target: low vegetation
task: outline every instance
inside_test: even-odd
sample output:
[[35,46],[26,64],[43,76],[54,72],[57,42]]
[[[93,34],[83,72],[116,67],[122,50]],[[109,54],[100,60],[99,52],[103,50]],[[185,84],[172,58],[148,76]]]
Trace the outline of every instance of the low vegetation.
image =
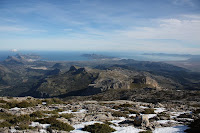
[[161,117],[165,117],[169,119],[170,119],[170,115],[165,113],[166,112],[161,112],[156,115],[161,118]]
[[56,118],[55,117],[51,117],[49,118],[40,119],[36,120],[36,121],[43,124],[51,124],[50,128],[53,129],[58,130],[69,131],[74,130],[74,128],[68,124],[66,123],[64,123],[60,121],[56,120]]
[[125,112],[114,111],[113,113],[112,111],[112,116],[117,117],[128,117],[127,113]]
[[46,102],[47,105],[54,104],[62,104],[64,102],[60,99],[56,98],[50,98],[42,100],[42,102]]
[[86,126],[81,130],[86,131],[93,133],[110,133],[116,131],[116,130],[112,128],[108,125],[107,124],[103,124],[95,123],[94,125],[90,125]]
[[39,111],[35,111],[37,112],[32,112],[34,113],[30,114],[30,117],[34,117],[41,118],[45,116],[43,113],[44,112]]
[[143,109],[145,110],[141,113],[146,114],[155,114],[154,109],[148,108],[149,109]]
[[2,100],[0,101],[5,104],[1,104],[0,107],[8,109],[16,107],[20,108],[24,108],[36,106],[36,105],[41,104],[41,101],[39,100],[25,100],[27,101],[24,100],[20,102],[15,101],[17,100],[8,101],[10,102]]
[[74,117],[73,114],[61,114],[60,117],[62,117],[66,119],[69,119]]
[[[2,119],[6,120],[0,123],[0,127],[7,127],[14,126],[18,125],[19,129],[25,129],[25,124],[29,124],[34,118],[32,118],[28,115],[25,115],[17,116],[2,112],[0,113],[1,115],[1,119]],[[26,126],[27,128],[28,130],[28,126]]]

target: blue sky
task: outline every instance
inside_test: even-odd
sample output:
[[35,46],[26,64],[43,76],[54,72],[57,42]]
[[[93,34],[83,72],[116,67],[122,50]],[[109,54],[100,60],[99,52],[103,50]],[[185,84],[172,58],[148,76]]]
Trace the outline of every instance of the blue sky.
[[12,49],[25,50],[45,50],[90,51],[131,51],[154,52],[177,53],[181,53],[200,54],[200,0],[0,0],[0,50],[8,50]]

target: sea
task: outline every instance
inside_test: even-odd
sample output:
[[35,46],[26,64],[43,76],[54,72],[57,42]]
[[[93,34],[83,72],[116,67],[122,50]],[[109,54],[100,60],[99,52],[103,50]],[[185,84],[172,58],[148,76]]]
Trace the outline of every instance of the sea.
[[6,60],[5,59],[9,56],[13,56],[17,54],[30,54],[39,55],[41,58],[41,60],[48,61],[88,61],[93,59],[88,58],[83,56],[83,54],[94,54],[101,55],[118,58],[121,59],[132,59],[142,61],[174,61],[185,60],[189,59],[185,57],[169,56],[163,56],[149,55],[145,55],[141,52],[119,52],[108,52],[90,51],[19,51],[15,52],[9,51],[0,51],[0,61]]

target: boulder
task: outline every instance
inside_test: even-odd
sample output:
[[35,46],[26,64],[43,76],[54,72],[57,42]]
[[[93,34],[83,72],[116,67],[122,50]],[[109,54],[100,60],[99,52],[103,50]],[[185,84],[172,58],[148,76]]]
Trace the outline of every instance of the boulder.
[[149,120],[147,115],[136,115],[135,119],[134,120],[134,125],[137,126],[148,127],[149,125]]

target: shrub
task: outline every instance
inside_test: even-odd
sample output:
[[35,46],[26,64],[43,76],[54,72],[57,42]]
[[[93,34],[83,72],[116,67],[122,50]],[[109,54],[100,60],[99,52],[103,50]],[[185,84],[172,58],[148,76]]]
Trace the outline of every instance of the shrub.
[[167,117],[169,120],[170,116],[171,115],[164,113],[166,112],[161,112],[156,115],[159,117]]
[[6,103],[5,107],[11,109],[9,108],[13,108],[16,107],[17,101],[13,100],[14,101],[8,102]]
[[112,109],[117,109],[115,110],[121,109],[121,107],[116,105],[112,107],[114,108]]
[[118,106],[123,107],[132,107],[132,105],[130,104],[121,104]]
[[90,125],[86,126],[81,130],[86,131],[93,133],[110,133],[116,131],[116,130],[112,128],[108,125],[107,124],[103,124],[95,123],[94,125]]
[[5,112],[0,112],[0,119],[7,119],[7,120],[12,118],[16,116],[13,115]]
[[29,115],[20,115],[22,116],[15,117],[12,119],[8,121],[12,124],[16,124],[22,122],[30,122],[31,118]]
[[2,99],[0,99],[0,103],[6,103],[8,102]]
[[22,130],[31,129],[34,127],[29,126],[29,123],[21,123],[21,125],[20,123],[16,129],[18,130]]
[[44,116],[46,116],[40,111],[35,111],[37,112],[32,112],[34,113],[30,114],[30,118],[31,117],[35,118],[36,117],[40,118]]
[[139,114],[139,112],[134,110],[129,110],[129,113],[132,114]]
[[42,100],[42,102],[46,102],[47,105],[52,104],[62,104],[64,102],[60,99],[56,98],[50,98]]
[[61,114],[60,117],[62,117],[66,119],[70,119],[70,118],[74,117],[73,114]]
[[105,121],[104,124],[111,125],[112,125],[116,126],[117,125],[108,121]]
[[17,107],[22,108],[26,108],[34,105],[32,105],[32,104],[26,101],[22,101],[22,102],[16,104]]
[[128,117],[126,113],[117,111],[113,111],[115,112],[112,112],[112,115],[116,117]]
[[14,100],[13,100],[9,102],[6,102],[6,104],[0,106],[3,108],[7,108],[8,109],[16,107],[23,108],[31,107],[37,105],[38,103],[38,101],[31,100],[25,101],[26,100],[19,102],[18,102]]
[[3,127],[8,127],[12,126],[12,124],[6,121],[0,123],[0,128]]
[[78,110],[77,109],[73,109],[72,112],[77,112]]
[[143,109],[145,110],[141,113],[146,114],[155,114],[154,109],[149,109],[151,108],[147,109]]
[[60,130],[69,131],[74,130],[74,128],[68,124],[66,123],[64,123],[60,121],[56,120],[56,118],[52,117],[48,118],[47,118],[36,120],[36,121],[43,124],[51,124],[50,128],[53,129]]

